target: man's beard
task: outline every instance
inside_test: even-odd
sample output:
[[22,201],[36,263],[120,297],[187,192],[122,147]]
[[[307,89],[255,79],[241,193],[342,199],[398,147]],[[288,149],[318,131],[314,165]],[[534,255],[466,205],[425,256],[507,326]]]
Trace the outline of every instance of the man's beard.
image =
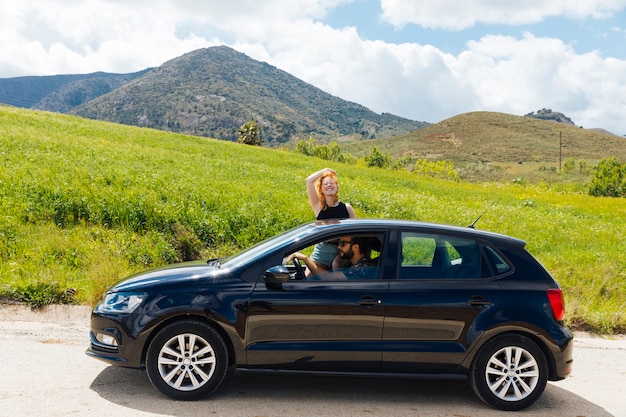
[[348,250],[350,251],[347,251],[340,253],[340,258],[345,260],[349,260],[353,257],[353,253],[352,250]]

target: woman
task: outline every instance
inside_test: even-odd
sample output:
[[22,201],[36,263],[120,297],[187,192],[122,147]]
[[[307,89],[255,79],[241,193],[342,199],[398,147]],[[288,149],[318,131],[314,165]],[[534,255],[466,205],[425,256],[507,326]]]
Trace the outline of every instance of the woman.
[[[340,201],[338,192],[339,188],[336,171],[329,168],[325,168],[310,175],[306,180],[306,186],[309,202],[317,220],[325,220],[355,218],[356,216],[354,209],[351,205]],[[334,242],[323,242],[316,245],[312,254],[308,257],[298,252],[291,255],[290,258],[296,258],[305,262],[310,274],[316,274],[340,267],[338,258],[335,262],[338,252],[337,244]]]
[[306,180],[306,185],[309,202],[317,220],[356,218],[355,212],[351,205],[341,202],[338,195],[339,189],[336,171],[329,168],[325,168],[310,175]]

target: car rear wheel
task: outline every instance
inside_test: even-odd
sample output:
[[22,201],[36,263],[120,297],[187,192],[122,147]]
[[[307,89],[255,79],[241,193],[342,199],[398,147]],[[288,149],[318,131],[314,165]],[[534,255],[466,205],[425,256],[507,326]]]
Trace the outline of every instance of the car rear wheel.
[[149,379],[155,388],[167,396],[179,400],[196,400],[209,394],[219,387],[226,374],[228,361],[226,346],[220,335],[208,325],[200,322],[187,320],[171,324],[160,330],[149,345],[146,358],[146,368]]
[[520,335],[510,334],[496,337],[485,344],[478,353],[470,370],[470,382],[476,395],[489,405],[496,408],[509,411],[515,411],[523,409],[531,405],[541,396],[547,383],[548,369],[547,361],[541,349],[530,339]]

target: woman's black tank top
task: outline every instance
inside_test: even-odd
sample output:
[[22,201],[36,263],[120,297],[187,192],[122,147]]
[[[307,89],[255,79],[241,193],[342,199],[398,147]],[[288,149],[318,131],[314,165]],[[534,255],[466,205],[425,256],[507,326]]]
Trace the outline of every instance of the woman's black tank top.
[[321,210],[317,216],[317,220],[341,219],[345,219],[349,218],[349,214],[345,203],[341,202],[336,206],[332,207],[327,206],[325,209]]

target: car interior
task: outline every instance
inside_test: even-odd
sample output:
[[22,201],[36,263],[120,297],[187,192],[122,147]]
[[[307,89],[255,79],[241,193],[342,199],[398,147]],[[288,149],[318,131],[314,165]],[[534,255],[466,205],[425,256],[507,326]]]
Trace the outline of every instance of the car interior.
[[[370,255],[368,265],[373,269],[366,274],[367,278],[363,275],[356,279],[374,279],[378,277],[378,272],[382,248],[382,236],[370,234],[363,235],[361,234],[356,234],[352,236],[368,243]],[[327,274],[323,273],[315,275],[311,274],[308,268],[305,272],[305,280],[330,280],[341,279],[338,274]],[[291,279],[298,279],[297,267],[292,260],[284,263],[290,271]],[[351,267],[350,263],[343,262],[342,268],[327,272],[345,272],[345,279],[350,279],[351,274],[347,273]],[[299,249],[297,251],[309,256],[312,254],[315,246],[318,242]],[[337,244],[342,236],[339,236],[326,240],[326,242]],[[356,277],[351,278],[355,279]]]
[[480,271],[480,250],[475,240],[446,236],[425,234],[403,233],[402,238],[401,260],[400,264],[399,279],[466,278],[477,278],[481,276]]

